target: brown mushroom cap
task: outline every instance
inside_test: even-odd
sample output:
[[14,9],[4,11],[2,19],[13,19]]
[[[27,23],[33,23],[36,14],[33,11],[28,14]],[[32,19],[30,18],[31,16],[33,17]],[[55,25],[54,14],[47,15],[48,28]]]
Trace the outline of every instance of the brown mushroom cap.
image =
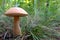
[[11,8],[5,12],[5,15],[10,16],[20,16],[21,17],[29,15],[28,14],[24,9],[17,7],[13,7]]

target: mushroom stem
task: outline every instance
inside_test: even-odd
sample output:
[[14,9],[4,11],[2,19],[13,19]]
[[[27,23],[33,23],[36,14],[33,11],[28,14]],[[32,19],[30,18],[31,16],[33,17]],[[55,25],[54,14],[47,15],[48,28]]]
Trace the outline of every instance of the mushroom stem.
[[14,36],[21,35],[21,29],[19,25],[20,24],[19,21],[19,16],[15,16],[14,19],[14,23],[13,30],[13,34]]

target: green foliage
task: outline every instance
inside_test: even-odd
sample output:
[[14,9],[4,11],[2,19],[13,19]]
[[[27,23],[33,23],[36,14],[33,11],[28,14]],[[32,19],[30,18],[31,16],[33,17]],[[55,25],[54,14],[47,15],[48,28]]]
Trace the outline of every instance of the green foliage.
[[[30,35],[32,35],[33,39],[36,40],[45,40],[43,39],[47,40],[51,40],[49,39],[53,40],[52,39],[53,38],[57,39],[54,37],[59,37],[60,36],[59,32],[56,31],[55,28],[60,26],[59,23],[60,25],[60,0],[1,0],[0,3],[1,7],[0,5],[0,22],[2,20],[3,23],[7,25],[9,26],[7,27],[12,27],[13,25],[13,18],[12,17],[8,17],[4,15],[4,12],[11,7],[17,6],[22,8],[26,10],[28,12],[28,16],[23,18],[21,18],[21,19],[20,22],[21,20],[21,25],[22,33],[24,34],[26,32]],[[0,28],[2,27],[3,28],[6,26],[2,26],[4,27],[1,26],[4,24],[0,23]],[[56,27],[56,25],[57,25],[57,26]],[[0,31],[1,31],[2,30],[0,30]],[[51,37],[52,35],[52,38]]]

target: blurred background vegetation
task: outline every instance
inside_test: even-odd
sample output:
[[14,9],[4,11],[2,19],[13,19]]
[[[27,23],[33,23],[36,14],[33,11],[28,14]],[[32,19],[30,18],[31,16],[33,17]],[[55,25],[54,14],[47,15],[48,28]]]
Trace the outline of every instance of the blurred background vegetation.
[[59,40],[60,38],[60,0],[0,0],[0,33],[5,31],[5,29],[3,28],[7,27],[11,27],[12,29],[13,23],[13,17],[9,17],[4,15],[4,12],[10,8],[13,7],[17,6],[22,8],[26,10],[27,11],[29,15],[26,17],[22,17],[20,21],[21,23],[21,27],[23,35],[26,33],[27,34],[32,35],[30,36],[34,39],[32,40]]

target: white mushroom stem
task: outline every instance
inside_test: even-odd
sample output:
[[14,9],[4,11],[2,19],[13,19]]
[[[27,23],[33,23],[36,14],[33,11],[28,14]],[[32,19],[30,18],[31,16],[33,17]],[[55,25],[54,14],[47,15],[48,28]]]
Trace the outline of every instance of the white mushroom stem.
[[14,23],[13,30],[13,34],[14,36],[21,35],[21,29],[19,25],[20,24],[19,21],[19,16],[15,16],[14,19]]

